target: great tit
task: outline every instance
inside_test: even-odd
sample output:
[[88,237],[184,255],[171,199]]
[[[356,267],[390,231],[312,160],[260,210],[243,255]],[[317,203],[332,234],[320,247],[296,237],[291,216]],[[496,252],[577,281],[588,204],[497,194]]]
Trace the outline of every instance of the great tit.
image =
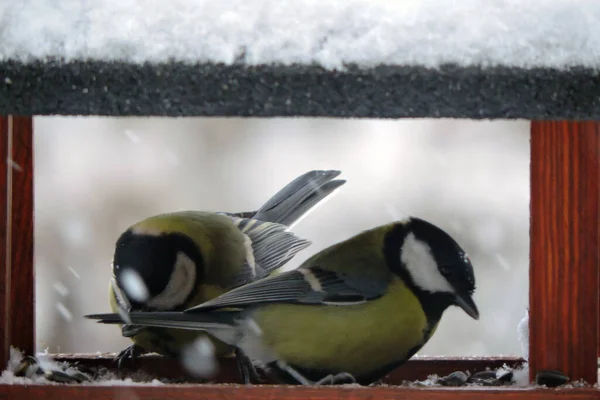
[[[310,245],[309,241],[297,237],[288,230],[314,206],[344,184],[345,180],[335,179],[341,172],[314,170],[299,176],[274,195],[258,211],[238,213],[218,213],[194,211],[176,212],[154,216],[132,225],[117,240],[113,260],[113,271],[109,294],[112,311],[124,314],[136,311],[180,311],[207,301],[231,289],[265,277],[293,258],[296,253]],[[148,352],[177,357],[183,348],[206,333],[193,331],[144,327],[127,322],[121,329],[123,336],[131,338],[133,344],[119,353],[116,358],[120,366],[123,360]],[[219,341],[213,340],[218,356],[231,352],[232,348]]]
[[[200,305],[181,312],[138,312],[128,315],[134,323],[149,326],[205,330],[224,342],[237,347],[257,366],[273,371],[281,381],[305,384],[339,383],[350,380],[366,385],[378,380],[413,356],[433,335],[445,310],[452,305],[459,306],[472,318],[479,319],[479,312],[472,298],[475,288],[474,270],[465,251],[442,229],[422,219],[412,217],[408,219],[373,228],[323,250],[307,260],[298,268],[239,287]],[[117,314],[99,314],[88,316],[104,323],[120,323],[121,317]]]

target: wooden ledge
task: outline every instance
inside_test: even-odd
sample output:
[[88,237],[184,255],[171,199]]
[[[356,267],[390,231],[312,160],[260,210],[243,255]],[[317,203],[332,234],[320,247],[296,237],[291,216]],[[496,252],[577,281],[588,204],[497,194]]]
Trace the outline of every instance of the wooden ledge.
[[329,387],[309,387],[272,385],[252,386],[226,385],[182,385],[133,386],[51,385],[0,385],[0,399],[17,399],[34,398],[38,400],[75,399],[123,399],[128,398],[150,400],[158,399],[247,400],[298,400],[303,399],[370,400],[375,399],[380,400],[405,399],[418,400],[448,400],[452,399],[471,400],[515,399],[542,400],[583,400],[600,399],[600,392],[597,388],[549,389],[530,388],[516,389],[496,388],[492,389],[478,388],[412,388],[387,386],[375,387],[351,387],[347,386]]
[[[412,381],[425,379],[433,373],[442,377],[458,370],[474,373],[488,369],[496,369],[506,365],[510,367],[516,367],[524,363],[523,359],[516,357],[418,357],[412,359],[406,364],[395,370],[382,381],[386,384],[399,384],[406,380]],[[170,379],[179,379],[191,382],[198,382],[198,380],[188,374],[182,366],[179,361],[154,355],[148,355],[140,357],[135,365],[125,365],[121,371],[117,370],[113,360],[114,354],[55,354],[51,356],[57,361],[65,361],[71,364],[76,363],[84,371],[97,367],[105,367],[120,376],[125,377],[135,371],[142,371],[154,376]],[[233,359],[221,359],[220,364],[220,372],[214,380],[215,383],[241,383]]]

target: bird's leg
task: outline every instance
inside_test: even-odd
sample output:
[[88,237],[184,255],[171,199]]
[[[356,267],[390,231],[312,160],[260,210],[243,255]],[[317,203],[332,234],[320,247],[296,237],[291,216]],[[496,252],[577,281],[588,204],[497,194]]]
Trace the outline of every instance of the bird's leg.
[[278,368],[284,371],[299,383],[302,385],[309,386],[314,384],[315,383],[311,381],[304,377],[301,373],[297,371],[286,363],[280,360],[279,359],[276,363]]
[[314,385],[331,385],[347,383],[356,383],[356,380],[352,374],[346,372],[342,372],[335,375],[331,374],[325,377],[314,383]]
[[236,363],[238,368],[238,371],[244,384],[260,383],[261,380],[254,366],[248,356],[240,349],[236,347],[235,352]]
[[133,344],[123,350],[115,356],[114,360],[117,364],[118,368],[120,368],[123,366],[123,362],[127,359],[133,363],[137,357],[147,352],[145,349],[135,344]]
[[312,381],[303,376],[302,374],[290,366],[286,363],[282,361],[277,361],[277,366],[288,374],[299,383],[306,386],[319,385],[332,385],[344,383],[355,383],[356,379],[350,373],[344,372],[336,374],[335,375],[331,374],[317,381]]

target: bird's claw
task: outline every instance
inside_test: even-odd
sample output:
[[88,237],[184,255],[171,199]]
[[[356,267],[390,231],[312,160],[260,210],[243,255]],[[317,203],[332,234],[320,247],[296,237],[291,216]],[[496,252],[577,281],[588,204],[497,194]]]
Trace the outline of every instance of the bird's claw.
[[139,356],[145,352],[144,349],[139,346],[133,344],[128,347],[124,349],[120,352],[114,357],[113,362],[116,362],[118,368],[123,368],[125,360],[127,360],[133,364]]
[[336,375],[331,374],[325,377],[314,383],[314,385],[330,385],[356,383],[355,377],[351,374],[346,372],[335,374]]
[[237,348],[235,351],[235,356],[236,362],[241,379],[244,384],[260,383],[261,379],[256,370],[256,369],[247,355]]

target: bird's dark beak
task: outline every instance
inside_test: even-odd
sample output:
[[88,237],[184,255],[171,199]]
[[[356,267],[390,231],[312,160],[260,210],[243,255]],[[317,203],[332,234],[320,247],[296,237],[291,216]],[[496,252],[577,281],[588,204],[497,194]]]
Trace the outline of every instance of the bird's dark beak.
[[460,307],[470,316],[477,321],[479,318],[479,312],[476,305],[472,299],[471,295],[466,293],[462,294],[455,294],[455,304]]

